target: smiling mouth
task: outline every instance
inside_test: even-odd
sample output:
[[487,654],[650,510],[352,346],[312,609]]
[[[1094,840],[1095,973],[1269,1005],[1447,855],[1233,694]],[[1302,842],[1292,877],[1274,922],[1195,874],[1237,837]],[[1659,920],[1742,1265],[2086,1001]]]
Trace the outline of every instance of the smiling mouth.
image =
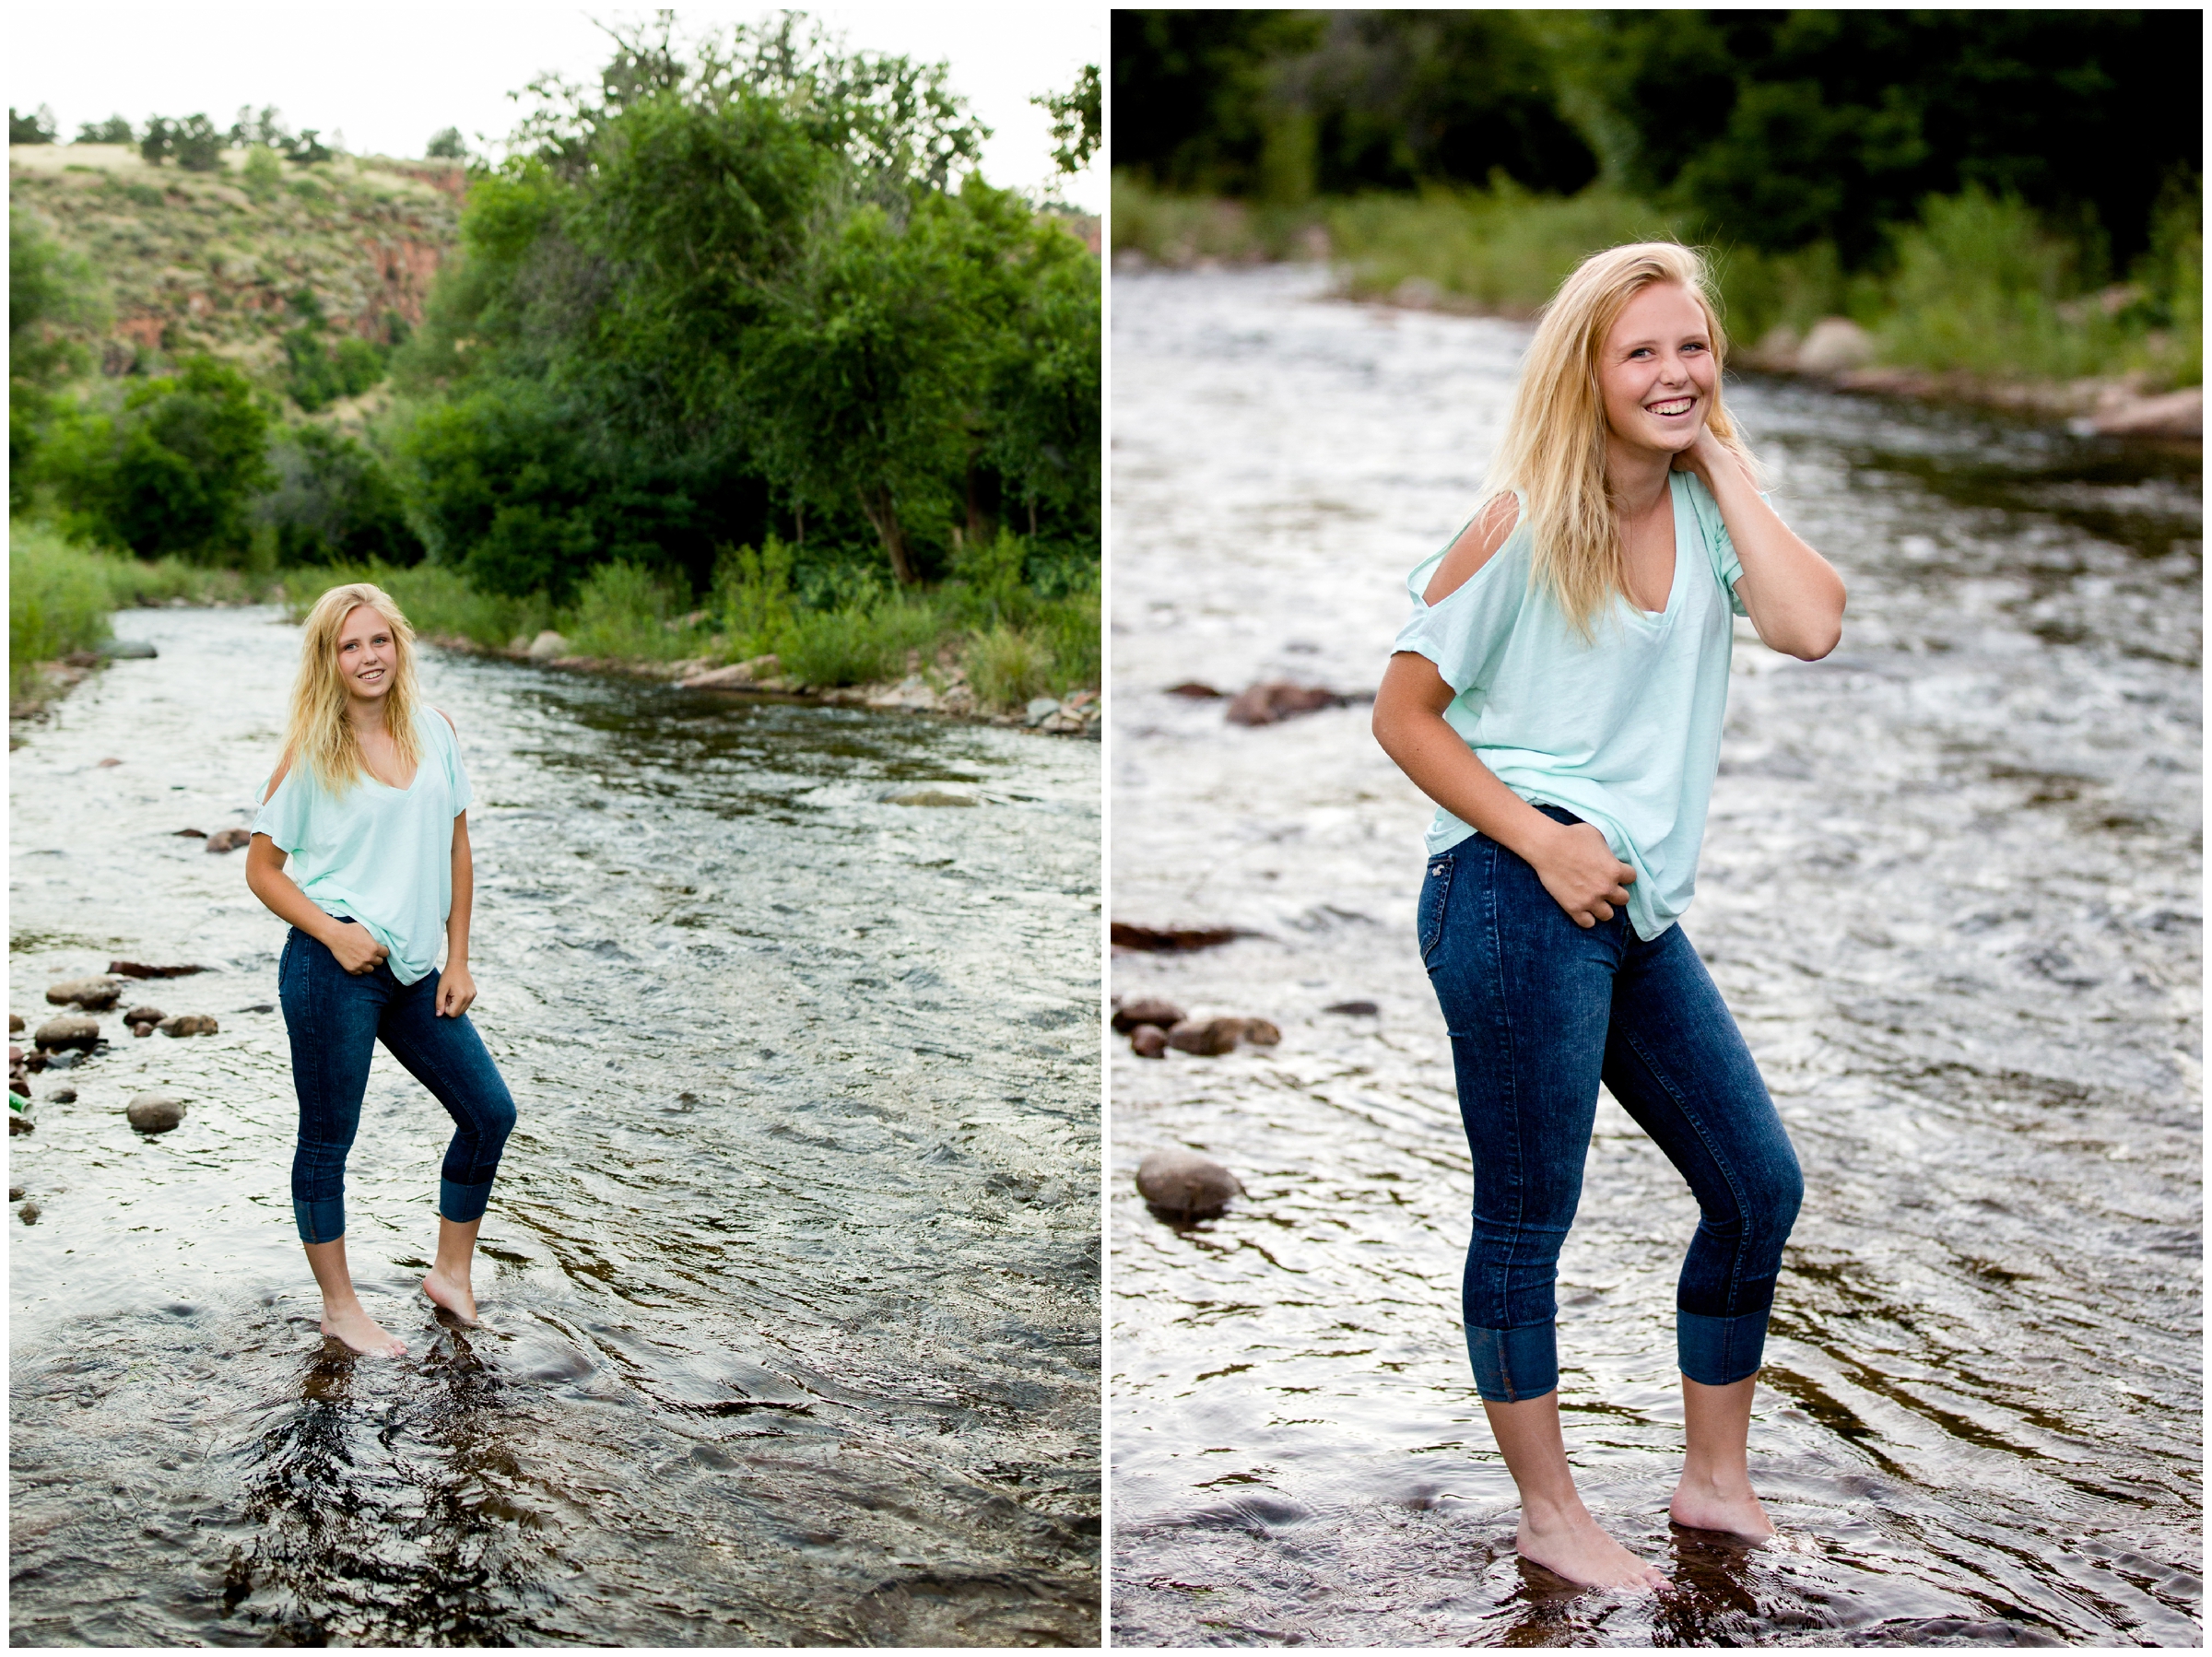
[[1645,405],[1647,411],[1664,417],[1677,417],[1687,414],[1694,407],[1696,400],[1693,396],[1683,396],[1651,403]]

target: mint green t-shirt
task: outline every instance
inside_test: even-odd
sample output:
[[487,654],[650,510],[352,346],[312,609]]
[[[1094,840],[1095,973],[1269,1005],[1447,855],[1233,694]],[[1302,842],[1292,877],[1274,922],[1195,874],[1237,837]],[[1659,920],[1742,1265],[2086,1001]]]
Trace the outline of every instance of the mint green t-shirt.
[[[1417,567],[1408,579],[1415,612],[1393,647],[1428,657],[1457,695],[1443,717],[1501,781],[1529,803],[1557,805],[1601,829],[1617,857],[1635,869],[1627,914],[1639,938],[1655,939],[1677,920],[1690,901],[1720,744],[1729,677],[1734,615],[1747,614],[1734,588],[1742,570],[1715,500],[1695,474],[1676,471],[1670,478],[1676,536],[1675,574],[1665,610],[1653,615],[1619,597],[1594,619],[1593,642],[1580,639],[1546,589],[1530,584],[1532,535],[1524,514],[1502,546],[1474,575],[1432,606],[1420,596],[1451,544]],[[1426,837],[1430,852],[1441,852],[1477,831],[1441,807]]]
[[387,965],[400,984],[413,984],[435,968],[451,905],[453,822],[473,798],[453,731],[441,715],[427,709],[417,715],[416,727],[420,758],[413,784],[403,791],[364,776],[339,796],[321,786],[306,764],[295,761],[251,826],[253,834],[265,834],[292,859],[287,872],[305,895],[326,913],[358,921],[387,951]]

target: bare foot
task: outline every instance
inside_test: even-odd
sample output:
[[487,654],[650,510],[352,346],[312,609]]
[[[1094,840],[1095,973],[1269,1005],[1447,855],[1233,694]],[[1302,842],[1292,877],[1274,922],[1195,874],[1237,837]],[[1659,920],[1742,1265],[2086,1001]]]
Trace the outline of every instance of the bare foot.
[[1666,1587],[1668,1579],[1611,1539],[1586,1512],[1539,1530],[1524,1512],[1516,1534],[1516,1549],[1525,1558],[1583,1587],[1653,1588]]
[[358,1307],[335,1315],[326,1314],[320,1322],[321,1333],[338,1339],[356,1354],[371,1357],[397,1357],[406,1354],[406,1345],[370,1318],[365,1310]]
[[1688,1527],[1727,1533],[1756,1541],[1765,1541],[1776,1535],[1776,1529],[1747,1484],[1730,1489],[1684,1477],[1670,1500],[1670,1514],[1676,1522]]
[[423,1279],[422,1287],[425,1293],[432,1301],[466,1323],[473,1324],[478,1321],[477,1305],[470,1282],[466,1277],[456,1278],[433,1268]]

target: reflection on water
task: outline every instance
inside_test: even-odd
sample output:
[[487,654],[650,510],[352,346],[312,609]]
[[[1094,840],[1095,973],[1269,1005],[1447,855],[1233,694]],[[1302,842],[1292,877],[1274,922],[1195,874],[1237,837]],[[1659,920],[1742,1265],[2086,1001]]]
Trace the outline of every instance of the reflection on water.
[[[726,699],[429,655],[429,696],[457,721],[476,789],[477,1019],[522,1111],[482,1239],[479,1330],[441,1323],[420,1295],[447,1119],[380,1051],[348,1170],[349,1253],[366,1302],[411,1348],[396,1364],[329,1354],[288,1218],[292,1099],[274,974],[281,931],[243,888],[242,865],[174,832],[238,823],[275,747],[297,634],[266,612],[130,612],[118,628],[159,648],[85,685],[13,757],[11,1008],[36,1018],[44,984],[124,958],[208,964],[208,974],[133,986],[133,998],[218,1017],[216,1038],[132,1040],[108,1014],[109,1051],[72,1074],[76,1103],[40,1102],[37,1133],[11,1142],[11,1176],[44,1210],[11,1235],[13,1637],[27,1643],[1058,1643],[1096,1639],[1098,1590],[1097,1080],[1098,748],[994,729]],[[122,1120],[129,1095],[159,1085],[190,1101],[183,1127],[143,1141]],[[912,781],[950,783],[983,804],[957,811],[890,804]]]
[[[1818,665],[1774,656],[1743,625],[1698,898],[1686,921],[1757,1053],[1804,1161],[1809,1193],[1787,1257],[1751,1456],[1783,1545],[1750,1551],[1670,1526],[1664,1510],[1680,1458],[1671,1290],[1696,1208],[1671,1168],[1611,1100],[1602,1100],[1580,1217],[1561,1262],[1562,1406],[1583,1490],[1601,1521],[1677,1583],[1655,1599],[1571,1592],[1513,1556],[1514,1495],[1482,1420],[1455,1322],[1470,1186],[1442,1028],[1410,935],[1428,807],[1372,745],[1360,707],[1249,731],[1163,689],[1196,676],[1230,690],[1265,677],[1371,688],[1405,611],[1402,575],[1467,515],[1525,334],[1505,323],[1317,303],[1314,276],[1283,270],[1115,279],[1114,918],[1143,924],[1238,927],[1257,934],[1195,956],[1117,956],[1113,990],[1278,1022],[1279,1048],[1113,1062],[1114,1638],[1124,1643],[2198,1643],[2199,1638],[2199,510],[2196,458],[2017,424],[1756,381],[1735,394],[1790,518],[1844,570],[1852,598],[1842,648]],[[1252,1193],[1221,1219],[1177,1228],[1149,1217],[1131,1184],[1146,1151],[1185,1145],[1229,1163]]]

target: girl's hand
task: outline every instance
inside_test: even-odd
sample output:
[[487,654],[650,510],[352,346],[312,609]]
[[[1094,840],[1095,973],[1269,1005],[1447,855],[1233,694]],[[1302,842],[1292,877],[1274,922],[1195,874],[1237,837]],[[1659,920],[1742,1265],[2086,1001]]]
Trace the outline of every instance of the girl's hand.
[[1733,462],[1733,457],[1709,429],[1701,425],[1691,445],[1676,454],[1672,463],[1672,470],[1693,472],[1707,487],[1710,493],[1713,491],[1714,467]]
[[1635,870],[1614,856],[1601,829],[1587,822],[1559,826],[1563,830],[1532,864],[1546,889],[1580,928],[1589,929],[1601,921],[1609,921],[1629,900],[1628,885],[1636,879]]
[[450,964],[441,974],[437,994],[435,1011],[440,1017],[457,1017],[465,1014],[476,998],[477,991],[470,972],[465,964]]
[[366,927],[357,922],[352,923],[338,923],[334,926],[335,937],[326,945],[344,970],[350,974],[360,975],[372,971],[389,955],[386,947],[376,941]]

